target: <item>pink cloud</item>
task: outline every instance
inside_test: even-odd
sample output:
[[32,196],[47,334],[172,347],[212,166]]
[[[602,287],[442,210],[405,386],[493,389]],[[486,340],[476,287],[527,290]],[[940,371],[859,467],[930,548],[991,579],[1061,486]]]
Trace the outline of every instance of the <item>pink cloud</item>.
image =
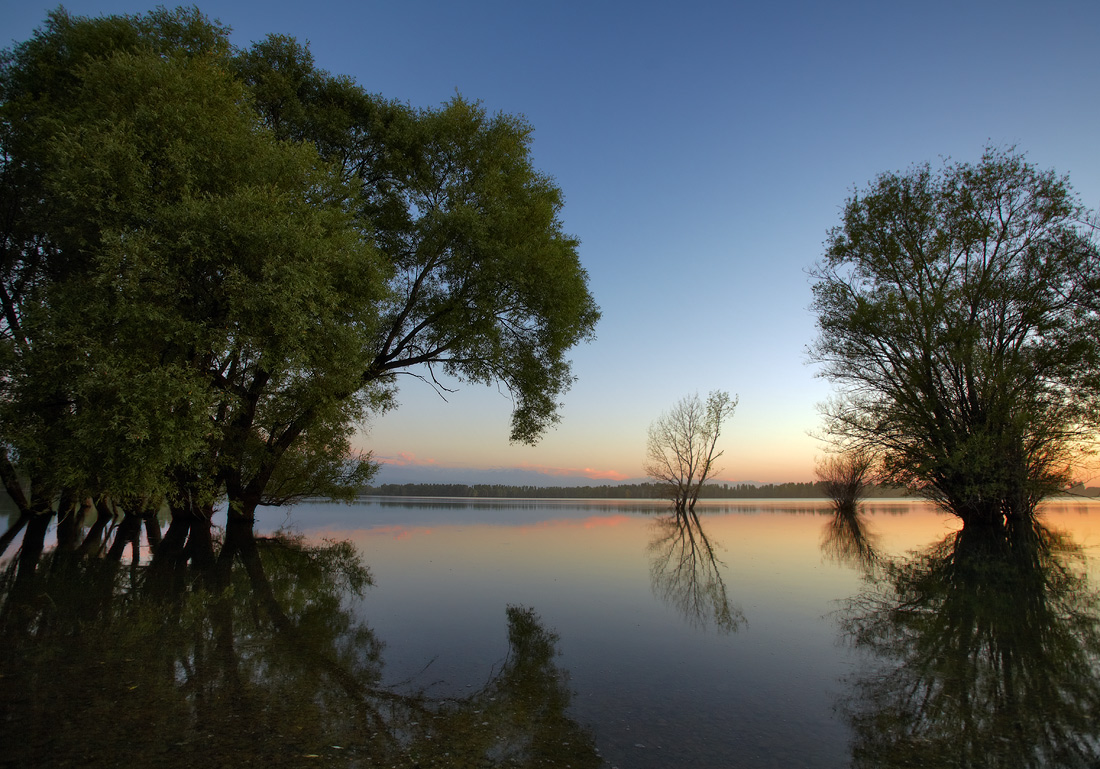
[[424,459],[419,458],[414,454],[410,452],[399,452],[395,455],[389,456],[374,456],[373,459],[379,463],[400,466],[439,466],[438,461],[432,458]]

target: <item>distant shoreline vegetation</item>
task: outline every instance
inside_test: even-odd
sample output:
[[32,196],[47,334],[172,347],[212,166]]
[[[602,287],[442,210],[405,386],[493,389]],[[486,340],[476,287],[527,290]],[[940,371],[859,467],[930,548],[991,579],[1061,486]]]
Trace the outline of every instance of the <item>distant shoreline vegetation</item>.
[[[360,495],[376,496],[466,497],[471,498],[567,498],[650,499],[662,499],[666,496],[658,485],[651,483],[587,486],[547,486],[488,484],[406,483],[362,487]],[[777,484],[706,484],[700,491],[699,499],[762,498],[824,498],[819,482],[790,482]],[[890,487],[871,487],[868,497],[890,497],[905,496],[904,490]]]
[[[650,483],[588,486],[547,486],[488,484],[404,483],[361,487],[359,496],[447,497],[470,498],[621,499],[665,499],[658,485]],[[789,482],[779,484],[721,483],[705,484],[700,493],[700,499],[825,498],[820,482]],[[873,485],[868,487],[866,498],[893,498],[911,496],[903,489],[889,486]],[[1066,491],[1067,495],[1093,498],[1100,497],[1100,488],[1078,485]]]

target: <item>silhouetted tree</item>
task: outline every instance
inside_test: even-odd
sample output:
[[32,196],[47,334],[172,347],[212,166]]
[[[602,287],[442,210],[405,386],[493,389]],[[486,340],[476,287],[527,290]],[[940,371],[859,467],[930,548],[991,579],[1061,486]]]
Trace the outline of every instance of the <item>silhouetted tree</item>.
[[829,455],[817,462],[815,469],[819,487],[824,496],[832,500],[839,510],[854,510],[856,503],[865,496],[870,482],[870,474],[874,459],[872,454],[866,448],[857,448]]
[[738,402],[736,396],[731,397],[728,392],[716,390],[710,393],[704,403],[696,393],[683,398],[668,412],[651,424],[648,432],[646,474],[657,482],[680,511],[693,509],[703,485],[717,470],[713,463],[723,454],[716,447],[723,423],[732,415]]
[[1037,169],[1016,152],[988,149],[977,164],[947,163],[940,172],[923,164],[903,174],[886,173],[846,202],[841,225],[829,232],[824,260],[811,271],[819,335],[810,352],[826,377],[841,387],[839,396],[825,407],[826,430],[839,444],[869,450],[881,459],[882,479],[925,495],[967,521],[994,522],[1004,517],[1028,517],[1040,499],[1065,487],[1082,449],[1096,436],[1097,412],[1090,404],[1089,374],[1097,374],[1098,338],[1087,310],[1086,282],[1096,258],[1096,248],[1081,230],[1084,213],[1065,178]]

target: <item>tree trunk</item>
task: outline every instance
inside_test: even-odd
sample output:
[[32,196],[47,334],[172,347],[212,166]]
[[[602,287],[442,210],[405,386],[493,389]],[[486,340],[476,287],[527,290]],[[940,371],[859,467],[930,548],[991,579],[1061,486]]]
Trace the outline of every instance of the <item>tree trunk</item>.
[[146,586],[163,597],[170,599],[182,590],[185,584],[186,554],[186,546],[191,524],[191,517],[186,509],[170,505],[171,516],[169,526],[163,537],[153,548],[151,563],[146,575]]
[[91,527],[77,551],[78,557],[97,556],[102,549],[104,533],[109,523],[113,520],[114,516],[109,500],[106,496],[102,496],[94,502],[98,517]]
[[18,518],[0,538],[0,556],[1,558],[14,539],[23,528],[30,520],[32,516],[29,511],[23,510],[20,514]]
[[171,506],[171,515],[168,529],[158,544],[154,546],[152,564],[154,568],[164,565],[175,564],[182,561],[191,523],[191,517],[186,509]]
[[33,514],[27,524],[18,560],[18,568],[15,581],[12,589],[13,595],[29,591],[30,586],[34,584],[36,571],[44,549],[45,537],[53,515],[52,508]]
[[185,559],[190,561],[192,567],[202,573],[209,573],[216,566],[216,559],[213,543],[212,529],[213,508],[211,504],[202,506],[192,505],[190,509],[191,519],[186,546],[184,551]]
[[153,552],[158,548],[162,540],[162,536],[158,514],[158,510],[146,511],[143,517],[147,540]]
[[58,551],[73,551],[77,549],[79,542],[80,529],[82,524],[84,508],[79,502],[74,493],[69,490],[64,490],[58,504],[56,534]]
[[107,559],[116,563],[120,562],[127,545],[132,545],[134,549],[134,562],[138,560],[138,551],[143,520],[140,514],[126,512],[121,523],[117,528],[114,540],[106,555]]

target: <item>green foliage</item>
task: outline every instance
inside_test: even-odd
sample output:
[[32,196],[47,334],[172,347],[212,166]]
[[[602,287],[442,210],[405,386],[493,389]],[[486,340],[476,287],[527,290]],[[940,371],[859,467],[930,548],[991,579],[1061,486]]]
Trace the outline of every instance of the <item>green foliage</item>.
[[977,165],[950,163],[937,173],[922,165],[905,174],[885,174],[846,203],[842,225],[829,232],[824,260],[812,271],[819,335],[810,352],[825,377],[840,385],[839,398],[825,407],[826,431],[840,447],[867,450],[881,457],[885,481],[915,489],[967,519],[1027,514],[1041,498],[1065,487],[1073,465],[1095,433],[1095,412],[1087,407],[1089,393],[1079,382],[1097,363],[1097,339],[1083,328],[1084,277],[1096,251],[1077,227],[1083,213],[1065,179],[1033,167],[1015,152],[988,150]]
[[[178,354],[167,353],[161,300],[171,297],[176,285],[141,281],[141,266],[151,239],[160,235],[150,225],[156,206],[195,182],[180,174],[204,162],[208,173],[198,183],[215,178],[217,157],[199,159],[194,132],[225,134],[227,145],[252,132],[246,121],[232,125],[232,115],[247,117],[235,104],[242,96],[211,65],[220,35],[192,12],[158,12],[140,20],[108,19],[90,21],[53,13],[46,29],[5,57],[2,77],[4,242],[4,332],[14,352],[5,368],[8,395],[4,417],[6,438],[15,444],[21,469],[48,486],[144,493],[164,491],[163,468],[184,460],[198,448],[202,426],[196,423],[194,405],[208,389]],[[198,109],[197,94],[207,97],[208,109]],[[130,288],[141,302],[127,301]]]
[[271,36],[238,57],[237,68],[251,86],[262,120],[280,136],[312,142],[323,156],[363,183],[362,216],[372,223],[371,239],[392,267],[389,299],[382,307],[368,380],[410,372],[434,382],[439,371],[467,382],[505,384],[515,400],[511,439],[531,443],[558,419],[558,400],[573,380],[566,352],[579,342],[591,339],[599,313],[587,289],[587,275],[578,261],[577,241],[564,233],[558,216],[563,202],[560,189],[530,163],[531,127],[523,118],[504,114],[490,116],[478,105],[457,97],[438,109],[416,110],[367,94],[348,80],[316,69],[308,49],[285,37]]
[[33,38],[6,53],[0,65],[0,204],[5,214],[0,273],[1,417],[11,458],[46,489],[140,497],[162,495],[207,507],[225,493],[233,515],[249,518],[257,505],[319,494],[345,496],[372,477],[375,466],[350,448],[355,426],[392,405],[397,373],[434,380],[438,370],[470,382],[503,383],[515,396],[512,439],[532,442],[558,418],[558,398],[572,381],[566,352],[591,334],[598,315],[573,240],[560,231],[561,191],[530,164],[530,125],[510,115],[487,116],[479,106],[457,99],[439,109],[417,110],[367,94],[351,80],[316,69],[307,47],[275,35],[242,52],[231,49],[226,30],[193,10],[160,11],[87,20],[56,11]]
[[[255,130],[243,88],[210,60],[115,52],[80,67],[81,86],[56,110],[58,129],[44,149],[45,190],[52,202],[52,215],[41,228],[73,268],[43,288],[23,323],[37,331],[21,385],[42,388],[32,366],[43,365],[67,375],[51,391],[67,403],[66,430],[89,443],[72,443],[61,467],[72,471],[94,461],[94,468],[60,482],[115,491],[148,491],[207,447],[211,417],[230,425],[240,411],[240,388],[264,377],[267,390],[260,417],[283,421],[305,401],[318,412],[333,398],[342,402],[334,415],[342,425],[362,402],[347,396],[357,390],[381,283],[378,261],[362,241],[347,204],[355,192],[329,171],[309,147],[286,144]],[[61,447],[47,446],[41,461],[56,463]],[[87,448],[99,444],[108,451],[88,455]]]

